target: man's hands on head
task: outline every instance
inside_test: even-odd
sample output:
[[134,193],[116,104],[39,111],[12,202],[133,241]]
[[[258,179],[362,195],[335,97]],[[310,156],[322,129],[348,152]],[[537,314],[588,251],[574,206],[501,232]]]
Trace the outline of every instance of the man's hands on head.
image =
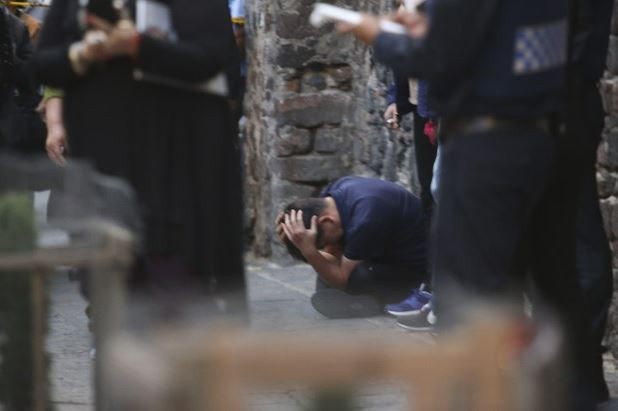
[[280,212],[277,216],[275,220],[275,223],[277,236],[280,242],[284,243],[285,239],[287,238],[283,228],[284,220],[284,213]]
[[303,219],[303,214],[302,210],[291,210],[290,212],[285,214],[283,218],[283,223],[280,224],[278,228],[278,234],[280,226],[285,235],[298,249],[305,257],[318,252],[316,244],[317,238],[317,216],[312,216],[310,228],[306,229]]
[[349,276],[353,269],[358,265],[359,261],[352,261],[344,257],[342,248],[338,245],[328,245],[322,250],[317,250],[317,216],[313,216],[311,220],[311,225],[309,229],[305,228],[302,210],[293,210],[288,213],[280,213],[275,220],[277,227],[277,234],[282,243],[287,239],[293,243],[303,255],[308,263],[313,267],[323,281],[324,281],[330,286],[338,289],[345,290]]

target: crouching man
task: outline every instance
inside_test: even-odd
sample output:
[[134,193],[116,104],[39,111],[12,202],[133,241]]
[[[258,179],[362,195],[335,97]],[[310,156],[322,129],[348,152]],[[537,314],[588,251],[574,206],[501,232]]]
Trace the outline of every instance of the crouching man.
[[292,256],[309,263],[318,274],[318,283],[311,303],[317,311],[330,318],[345,318],[371,316],[382,313],[385,304],[399,301],[408,295],[411,290],[427,279],[427,251],[426,238],[427,230],[420,200],[407,190],[393,183],[380,180],[357,177],[344,177],[328,185],[322,192],[319,198],[300,199],[289,204],[277,218],[277,234]]

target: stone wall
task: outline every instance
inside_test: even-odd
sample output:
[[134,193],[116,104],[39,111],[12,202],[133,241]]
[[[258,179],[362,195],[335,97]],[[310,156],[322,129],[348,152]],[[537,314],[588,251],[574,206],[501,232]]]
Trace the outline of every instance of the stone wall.
[[[273,237],[273,222],[278,211],[294,198],[316,195],[327,182],[339,177],[351,174],[380,177],[399,182],[409,187],[415,176],[410,175],[410,160],[413,156],[410,131],[392,133],[383,126],[382,113],[385,108],[385,88],[391,74],[383,67],[376,66],[370,50],[350,37],[337,35],[331,24],[316,30],[307,21],[315,0],[248,0],[247,6],[248,56],[248,93],[245,104],[247,114],[245,148],[247,218],[253,250],[259,255],[283,258],[287,255]],[[345,7],[379,13],[394,9],[394,2],[354,0],[338,3]]]
[[[601,83],[601,90],[607,115],[606,126],[602,142],[599,148],[597,177],[599,193],[601,198],[601,209],[604,217],[607,233],[610,240],[614,256],[613,264],[614,268],[614,290],[618,284],[618,1],[616,1],[612,21],[610,41],[608,53],[608,65],[606,73]],[[614,291],[614,301],[610,314],[609,329],[609,340],[614,356],[618,359],[618,292]]]

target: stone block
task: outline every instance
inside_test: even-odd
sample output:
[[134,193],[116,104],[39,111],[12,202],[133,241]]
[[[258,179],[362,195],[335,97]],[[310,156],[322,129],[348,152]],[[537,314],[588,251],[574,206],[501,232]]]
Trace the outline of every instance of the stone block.
[[302,92],[319,92],[325,90],[328,86],[328,78],[324,72],[314,71],[307,71],[302,77],[301,88]]
[[618,74],[618,36],[611,35],[609,41],[609,47],[607,57],[607,68],[610,73],[614,74]]
[[304,7],[299,10],[296,10],[292,12],[286,12],[282,13],[277,16],[277,23],[275,29],[276,34],[281,38],[286,39],[300,40],[316,36],[319,31],[310,25],[308,15],[309,17],[312,7]]
[[330,156],[310,155],[308,156],[298,156],[275,159],[273,163],[274,172],[282,179],[290,181],[311,183],[328,181],[348,174],[349,170],[349,162],[346,158],[339,156]]
[[346,144],[346,132],[343,128],[325,127],[317,130],[315,135],[314,150],[318,153],[333,153],[345,151],[348,144]]
[[597,164],[603,167],[609,167],[609,149],[608,145],[606,141],[601,141],[597,150]]
[[340,66],[336,66],[328,68],[328,74],[333,80],[339,88],[348,89],[351,85],[353,78],[353,72],[352,68],[348,65],[344,65]]
[[270,219],[274,222],[279,212],[283,210],[288,204],[297,199],[304,198],[315,197],[319,195],[320,190],[314,186],[305,184],[301,184],[293,182],[280,180],[272,186],[272,207]]
[[609,238],[613,238],[612,235],[612,212],[618,202],[615,197],[609,197],[611,198],[601,200],[600,205],[601,213],[603,218],[605,230]]
[[[611,197],[610,200],[611,209],[610,216],[611,220],[610,227],[612,231],[609,236],[611,239],[618,240],[618,199],[615,197]],[[615,249],[618,250],[618,248]]]
[[350,108],[350,96],[340,93],[313,93],[289,97],[278,102],[276,106],[280,123],[290,125],[301,127],[311,128],[326,124],[340,124],[345,116],[347,116]]
[[301,154],[305,154],[311,151],[312,143],[312,137],[309,130],[296,128],[296,127],[285,126],[280,128],[278,134],[278,138],[275,144],[275,148],[277,156],[284,157]]
[[617,177],[615,173],[611,173],[606,170],[602,169],[596,174],[598,194],[602,198],[607,198],[614,194],[616,194],[615,189],[616,189]]
[[288,203],[298,198],[306,198],[319,195],[320,189],[312,185],[302,184],[286,181],[279,181],[272,189],[272,195],[275,200],[280,200],[286,203]]
[[301,84],[299,79],[297,78],[292,78],[294,79],[286,80],[285,83],[285,90],[289,92],[295,93],[299,93],[301,90]]
[[609,132],[605,134],[604,138],[607,145],[607,156],[606,163],[609,168],[614,169],[618,169],[618,130],[614,129],[614,130]]
[[284,68],[300,68],[312,61],[316,56],[315,50],[311,48],[303,46],[290,44],[282,44],[277,47],[277,55],[274,62],[277,65]]
[[[610,248],[612,251],[612,267],[618,267],[618,255],[617,255],[615,250],[618,250],[618,241],[614,241],[610,243]],[[613,272],[615,273],[615,269]],[[616,289],[616,287],[613,288]],[[615,280],[615,275],[614,277]]]
[[607,116],[605,119],[605,128],[608,130],[610,130],[618,127],[618,116]]
[[618,116],[618,77],[614,77],[601,80],[601,93],[605,110],[608,113],[612,116]]

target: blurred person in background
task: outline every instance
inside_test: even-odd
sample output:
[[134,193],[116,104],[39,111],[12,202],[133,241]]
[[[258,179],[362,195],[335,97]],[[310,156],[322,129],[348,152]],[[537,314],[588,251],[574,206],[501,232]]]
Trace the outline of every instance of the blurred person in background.
[[44,146],[45,127],[35,110],[41,98],[35,83],[31,67],[31,60],[33,53],[33,48],[28,30],[23,22],[9,11],[6,6],[0,5],[0,143],[3,148],[22,153],[41,153]]
[[25,5],[15,6],[9,6],[10,11],[22,21],[28,30],[31,39],[34,44],[37,41],[42,25],[41,23],[45,14],[46,7],[34,7],[27,5],[29,3],[24,1]]
[[[404,75],[394,72],[394,84],[389,88],[387,98],[388,106],[384,113],[384,118],[389,128],[398,129],[400,125],[401,117],[409,113],[413,113],[413,130],[416,165],[417,172],[421,190],[420,195],[426,217],[430,220],[434,202],[430,188],[433,175],[433,166],[436,156],[437,147],[436,142],[436,114],[430,106],[427,82],[410,79]],[[422,2],[410,10],[416,13],[425,13],[426,2]],[[401,4],[401,8],[405,9],[405,4]]]
[[[62,115],[72,157],[91,160],[101,173],[125,178],[136,190],[145,228],[144,246],[130,280],[133,289],[141,292],[170,295],[194,292],[219,295],[236,292],[240,295],[236,305],[227,305],[232,310],[244,310],[244,277],[242,255],[242,207],[239,154],[230,107],[216,80],[235,60],[235,47],[227,2],[220,0],[196,3],[189,0],[174,0],[154,3],[146,0],[128,1],[123,9],[115,9],[109,1],[54,0],[45,22],[35,60],[38,77],[44,84],[64,89],[64,110]],[[136,7],[158,7],[157,20],[141,22],[148,29],[138,32],[132,20],[136,18]]]
[[245,44],[246,37],[245,22],[245,7],[244,0],[228,0],[229,4],[230,14],[233,27],[234,35],[238,52],[239,64],[233,64],[230,68],[231,72],[229,72],[228,77],[230,85],[230,93],[229,97],[232,108],[236,118],[238,121],[243,115],[243,105],[246,88],[247,69],[246,65]]

